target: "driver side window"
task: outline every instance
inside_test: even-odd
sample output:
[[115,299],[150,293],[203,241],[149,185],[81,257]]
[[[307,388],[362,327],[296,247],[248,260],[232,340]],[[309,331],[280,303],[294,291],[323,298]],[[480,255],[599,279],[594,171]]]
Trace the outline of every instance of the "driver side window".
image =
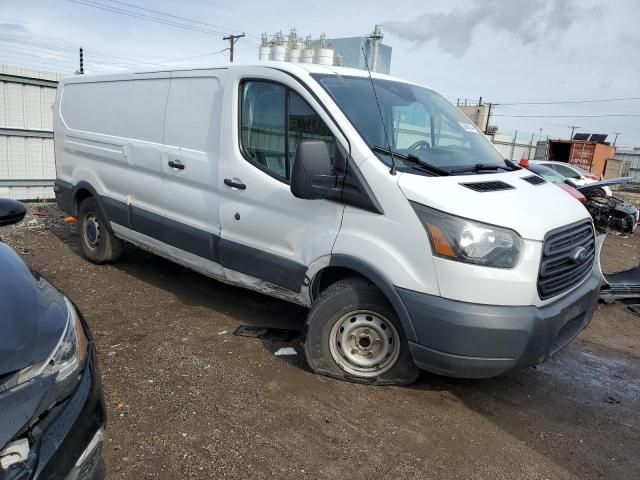
[[302,97],[284,85],[266,81],[251,80],[243,82],[241,87],[240,138],[242,152],[247,160],[270,175],[288,183],[296,150],[300,141],[304,139],[322,140],[327,143],[332,160],[336,150],[336,139],[320,117]]

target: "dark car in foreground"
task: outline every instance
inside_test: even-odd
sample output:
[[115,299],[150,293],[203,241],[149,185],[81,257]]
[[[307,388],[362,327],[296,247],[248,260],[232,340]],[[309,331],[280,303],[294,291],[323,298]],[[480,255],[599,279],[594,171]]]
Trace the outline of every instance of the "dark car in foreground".
[[[97,367],[94,344],[86,322],[73,303],[45,279],[30,270],[18,255],[0,239],[0,480],[54,479],[69,480],[103,479],[105,475],[102,448],[106,415],[101,383]],[[25,207],[18,202],[0,198],[0,227],[21,221],[26,213]]]

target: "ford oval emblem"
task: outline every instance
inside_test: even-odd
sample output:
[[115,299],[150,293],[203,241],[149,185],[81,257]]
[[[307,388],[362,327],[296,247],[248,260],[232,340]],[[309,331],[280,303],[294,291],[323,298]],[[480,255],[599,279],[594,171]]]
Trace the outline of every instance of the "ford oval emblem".
[[583,263],[588,259],[589,255],[587,250],[583,247],[578,247],[572,251],[571,254],[570,258],[573,264],[579,265]]

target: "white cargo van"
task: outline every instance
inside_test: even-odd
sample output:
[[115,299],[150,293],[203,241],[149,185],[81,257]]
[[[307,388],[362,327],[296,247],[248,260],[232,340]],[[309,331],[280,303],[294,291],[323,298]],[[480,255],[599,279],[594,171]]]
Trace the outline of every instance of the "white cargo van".
[[94,76],[78,76],[61,80],[54,108],[54,130],[57,171],[56,196],[61,209],[78,218],[83,251],[96,264],[117,260],[123,240],[217,279],[310,307],[306,328],[305,354],[312,371],[343,379],[377,384],[410,383],[421,368],[451,377],[487,377],[544,362],[588,325],[599,293],[598,256],[591,219],[584,207],[556,186],[506,160],[465,116],[433,90],[388,76],[335,67],[268,62],[261,65]]

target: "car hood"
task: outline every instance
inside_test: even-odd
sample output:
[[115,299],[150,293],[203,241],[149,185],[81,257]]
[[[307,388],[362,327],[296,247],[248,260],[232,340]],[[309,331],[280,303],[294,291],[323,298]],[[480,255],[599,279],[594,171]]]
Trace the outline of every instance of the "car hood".
[[67,310],[63,295],[43,278],[33,274],[18,255],[7,245],[0,241],[0,333],[0,377],[45,360],[60,339],[67,321]]
[[[63,295],[41,276],[32,273],[18,255],[7,245],[0,240],[0,378],[34,364],[45,361],[57,344],[64,330],[67,320],[67,310]],[[40,406],[45,403],[50,391],[51,378],[44,378],[37,380],[33,380],[0,393],[0,449],[37,413]]]
[[595,190],[602,189],[600,188],[608,186],[619,185],[629,183],[633,181],[633,177],[620,177],[611,179],[599,181],[593,181],[583,186],[579,186],[573,187],[585,194],[589,193]]
[[[403,173],[398,176],[398,185],[409,200],[455,215],[482,222],[515,230],[520,236],[526,239],[542,241],[548,231],[579,221],[590,218],[589,214],[582,204],[552,183],[547,182],[534,185],[522,179],[526,177],[538,177],[527,170],[523,169],[517,171],[492,174],[432,177]],[[493,191],[476,191],[461,184],[502,181],[512,188]]]

